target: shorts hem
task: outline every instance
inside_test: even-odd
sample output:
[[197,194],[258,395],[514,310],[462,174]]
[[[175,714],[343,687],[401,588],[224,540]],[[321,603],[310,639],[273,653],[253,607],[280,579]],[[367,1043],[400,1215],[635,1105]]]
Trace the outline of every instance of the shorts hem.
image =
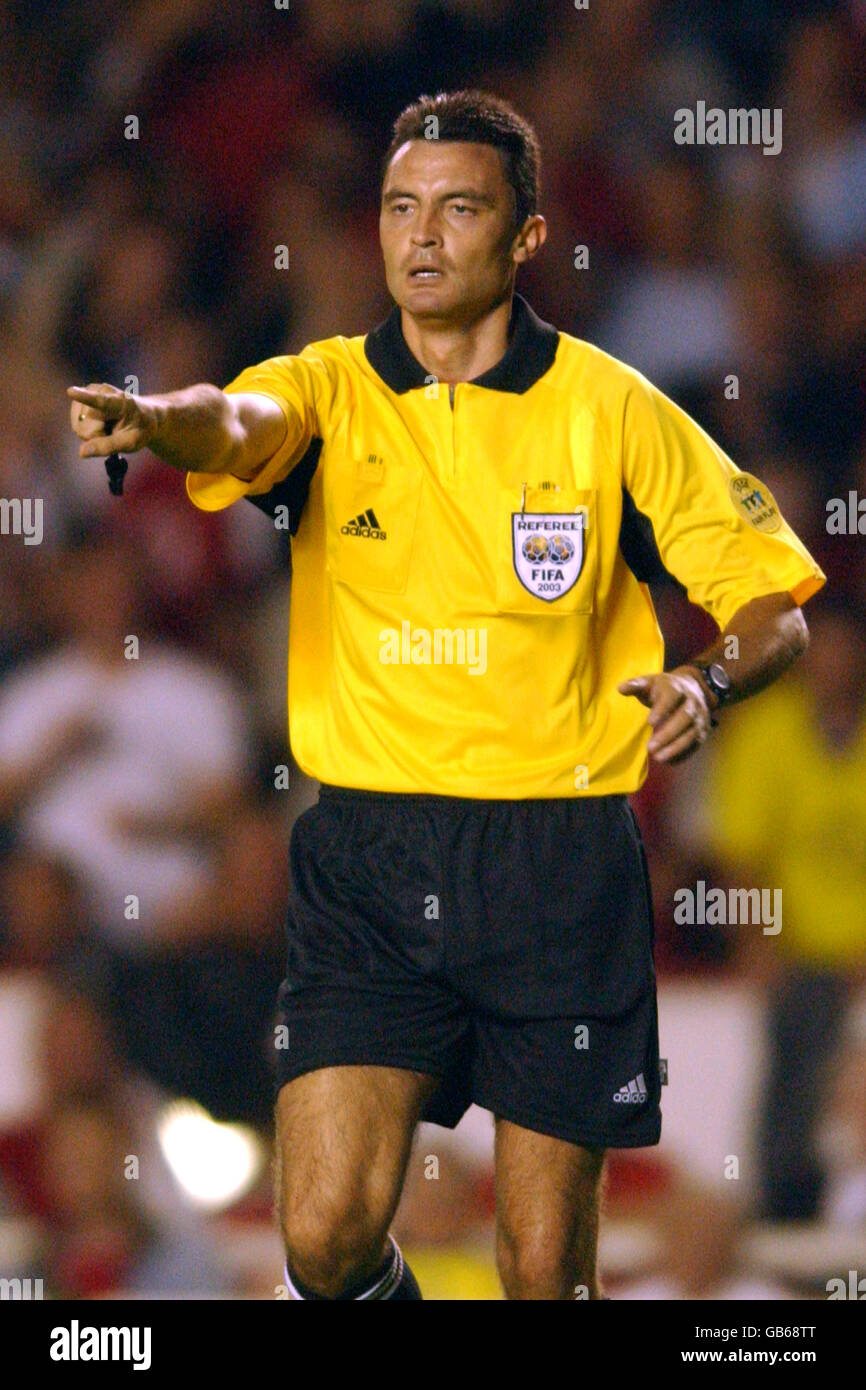
[[590,1131],[586,1128],[570,1127],[559,1120],[536,1114],[507,1105],[499,1105],[493,1099],[475,1093],[473,1097],[474,1103],[492,1112],[495,1116],[535,1132],[583,1146],[617,1149],[653,1147],[659,1144],[661,1137],[661,1121],[649,1135],[613,1136]]
[[274,1082],[274,1088],[277,1093],[289,1082],[313,1071],[342,1066],[378,1066],[419,1072],[441,1081],[445,1079],[447,1073],[442,1068],[442,1063],[433,1063],[430,1058],[409,1057],[405,1054],[365,1054],[356,1050],[344,1053],[324,1053],[304,1061],[285,1075],[278,1073]]

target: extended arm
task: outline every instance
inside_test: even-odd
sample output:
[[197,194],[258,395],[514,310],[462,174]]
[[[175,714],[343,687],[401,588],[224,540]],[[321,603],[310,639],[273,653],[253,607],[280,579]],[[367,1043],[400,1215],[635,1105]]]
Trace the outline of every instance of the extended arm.
[[276,402],[258,393],[228,394],[208,383],[161,395],[133,396],[105,383],[69,388],[72,430],[80,440],[79,457],[105,457],[114,452],[132,452],[145,447],[172,466],[185,471],[229,473],[248,480],[281,447],[286,435],[286,419]]

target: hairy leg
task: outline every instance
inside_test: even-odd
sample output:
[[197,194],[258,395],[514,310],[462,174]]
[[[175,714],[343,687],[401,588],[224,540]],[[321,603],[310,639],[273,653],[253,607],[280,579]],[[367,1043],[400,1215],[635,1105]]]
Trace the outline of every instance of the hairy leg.
[[602,1148],[586,1148],[528,1130],[498,1117],[496,1123],[497,1265],[507,1299],[574,1300],[578,1286],[584,1286],[590,1299],[601,1298],[596,1271],[598,1225],[604,1153]]
[[332,1299],[358,1281],[374,1274],[386,1255],[388,1230],[399,1200],[414,1133],[425,1102],[439,1083],[436,1078],[408,1070],[373,1066],[340,1066],[319,1069],[296,1078],[280,1090],[277,1106],[277,1195],[289,1269],[311,1290]]

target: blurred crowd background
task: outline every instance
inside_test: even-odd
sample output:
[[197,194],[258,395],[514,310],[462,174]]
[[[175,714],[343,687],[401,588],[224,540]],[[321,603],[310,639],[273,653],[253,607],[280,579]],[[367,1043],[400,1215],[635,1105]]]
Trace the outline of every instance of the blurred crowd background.
[[[44,499],[43,543],[0,537],[0,1275],[42,1277],[46,1296],[275,1295],[282,1269],[271,1211],[269,1160],[274,997],[282,972],[289,827],[317,792],[290,760],[284,719],[291,556],[286,538],[252,505],[204,516],[186,502],[182,476],[144,453],[133,457],[122,501],[109,496],[101,462],[80,462],[69,428],[65,386],[103,380],[148,394],[207,380],[223,385],[245,365],[328,336],[368,332],[390,309],[377,246],[379,160],[397,111],[421,92],[484,85],[513,100],[539,130],[548,245],[517,282],[540,316],[636,365],[696,417],[740,465],[761,477],[830,580],[806,611],[813,643],[794,671],[759,699],[727,714],[707,750],[678,769],[655,768],[635,800],[653,872],[663,1053],[671,1066],[661,1147],[611,1156],[601,1261],[614,1297],[825,1297],[828,1278],[866,1270],[866,576],[861,535],[828,532],[828,500],[866,496],[866,4],[733,0],[721,5],[596,0],[584,11],[565,0],[291,0],[290,7],[236,0],[58,0],[49,8],[2,0],[0,25],[0,496]],[[490,1118],[474,1110],[457,1132],[421,1129],[397,1226],[428,1297],[494,1298]],[[674,110],[696,104],[781,108],[783,151],[674,144]],[[782,889],[783,929],[676,922],[675,892],[709,886]],[[715,628],[673,585],[654,594],[672,665],[705,645]]]

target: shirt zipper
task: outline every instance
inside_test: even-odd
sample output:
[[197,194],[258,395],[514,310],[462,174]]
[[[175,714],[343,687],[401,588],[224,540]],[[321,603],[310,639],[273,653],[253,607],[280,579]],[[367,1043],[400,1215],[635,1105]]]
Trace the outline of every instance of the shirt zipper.
[[451,461],[450,475],[453,482],[456,477],[456,417],[455,404],[456,384],[449,384],[449,400],[452,417]]

